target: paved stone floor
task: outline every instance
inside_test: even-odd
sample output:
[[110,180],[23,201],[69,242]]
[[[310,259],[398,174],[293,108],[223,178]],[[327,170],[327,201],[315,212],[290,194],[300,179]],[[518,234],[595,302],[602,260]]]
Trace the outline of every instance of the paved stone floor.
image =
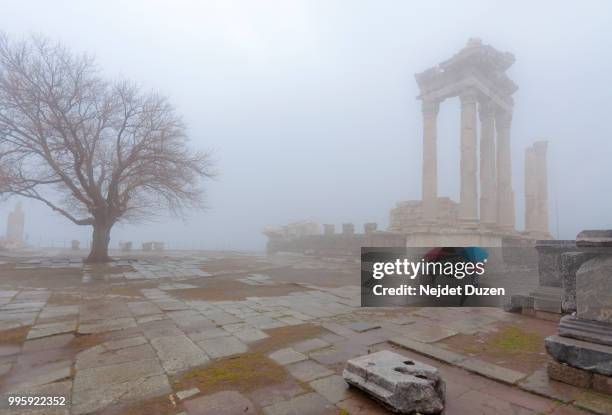
[[[556,414],[606,413],[612,406],[610,401],[582,390],[548,381],[543,368],[545,358],[537,340],[556,325],[492,308],[432,308],[360,309],[359,266],[356,262],[283,256],[271,257],[233,253],[175,253],[121,258],[111,266],[87,266],[65,252],[3,257],[0,267],[0,413],[87,414],[384,414],[386,410],[346,384],[340,375],[347,359],[385,348],[438,367],[447,385],[447,414]],[[36,408],[8,408],[8,396],[65,396],[67,406]],[[529,333],[523,350],[521,332]]]

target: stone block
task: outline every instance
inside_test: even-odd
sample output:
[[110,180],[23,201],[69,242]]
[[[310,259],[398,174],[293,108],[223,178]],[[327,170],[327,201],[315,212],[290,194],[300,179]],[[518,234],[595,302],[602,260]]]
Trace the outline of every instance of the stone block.
[[555,335],[545,338],[545,347],[550,356],[560,362],[566,363],[571,366],[608,376],[612,376],[612,346],[603,345]]
[[592,383],[593,375],[591,372],[573,367],[566,364],[555,361],[549,361],[547,367],[547,371],[549,378],[561,382],[583,388],[589,388]]
[[534,304],[534,300],[532,296],[518,294],[516,295],[512,295],[510,299],[504,306],[504,310],[508,312],[520,312],[524,309],[533,308]]
[[591,320],[586,320],[578,318],[574,316],[568,315],[560,319],[559,326],[559,335],[563,337],[567,337],[590,342],[612,346],[612,324]]
[[544,286],[555,287],[561,287],[561,254],[565,252],[577,250],[575,241],[569,240],[538,240],[536,244],[536,249],[538,253],[538,262],[539,284],[542,288]]
[[599,392],[607,394],[612,395],[612,377],[608,376],[604,376],[599,374],[593,374],[593,380],[592,385],[593,389]]
[[542,311],[559,314],[561,313],[561,305],[562,289],[559,287],[541,286],[530,294],[533,299],[533,307],[535,311]]
[[580,267],[576,274],[576,303],[577,315],[579,318],[612,323],[612,254],[602,254],[583,263]]
[[562,296],[562,312],[569,313],[576,311],[576,274],[581,265],[586,261],[592,258],[594,254],[583,252],[569,252],[561,254],[561,279],[563,291]]
[[385,350],[375,353],[349,360],[343,372],[343,378],[350,384],[362,390],[395,412],[406,414],[418,413],[425,414],[439,414],[444,410],[445,390],[445,385],[436,368],[407,358],[398,354]]
[[577,235],[576,240],[576,245],[580,247],[612,247],[612,230],[584,230]]

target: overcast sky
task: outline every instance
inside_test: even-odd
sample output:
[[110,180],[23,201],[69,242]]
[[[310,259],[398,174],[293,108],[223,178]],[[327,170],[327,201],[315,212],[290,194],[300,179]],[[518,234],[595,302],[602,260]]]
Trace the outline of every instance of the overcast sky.
[[[263,227],[305,219],[326,223],[354,222],[359,230],[364,222],[374,221],[386,228],[389,210],[397,201],[421,198],[421,117],[414,74],[451,57],[473,36],[517,57],[508,75],[518,84],[512,133],[513,181],[516,198],[517,226],[523,228],[523,188],[524,148],[539,139],[549,140],[550,213],[552,233],[563,238],[573,238],[583,228],[612,228],[612,30],[609,25],[612,3],[605,1],[460,1],[275,1],[191,0],[59,1],[1,0],[0,29],[15,37],[38,32],[64,43],[75,51],[92,53],[109,78],[126,77],[169,96],[187,122],[194,147],[214,150],[220,176],[208,186],[209,211],[193,213],[186,222],[169,219],[157,223],[119,226],[112,232],[112,247],[120,240],[162,240],[175,247],[264,250]],[[444,102],[439,115],[439,194],[459,200],[459,104],[457,99]],[[80,227],[27,200],[26,231],[32,244],[89,239],[90,229]],[[4,233],[5,219],[13,202],[0,204],[0,233]]]

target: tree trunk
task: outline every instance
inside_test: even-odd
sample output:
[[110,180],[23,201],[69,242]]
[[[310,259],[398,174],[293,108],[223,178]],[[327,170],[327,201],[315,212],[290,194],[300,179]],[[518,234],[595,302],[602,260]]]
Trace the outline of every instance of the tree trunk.
[[95,223],[93,226],[93,233],[91,249],[90,253],[85,262],[90,263],[110,262],[111,259],[108,255],[108,250],[110,239],[110,232],[113,224],[101,223]]

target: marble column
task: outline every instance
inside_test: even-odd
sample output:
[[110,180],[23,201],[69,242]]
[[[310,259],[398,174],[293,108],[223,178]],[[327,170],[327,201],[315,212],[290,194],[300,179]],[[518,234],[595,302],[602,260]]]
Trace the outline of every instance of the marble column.
[[524,179],[525,197],[525,233],[532,234],[536,232],[536,207],[537,191],[535,183],[535,155],[533,147],[528,147],[525,151],[525,175]]
[[425,100],[422,102],[423,124],[423,154],[422,177],[422,203],[424,216],[424,220],[430,222],[435,222],[437,218],[437,117],[439,109],[439,101],[434,101]]
[[480,154],[480,188],[481,192],[480,203],[480,222],[485,225],[492,226],[497,223],[496,159],[495,144],[494,109],[493,104],[489,99],[480,103],[479,108],[480,121],[481,125]]
[[540,141],[533,144],[535,163],[534,167],[536,180],[536,192],[537,196],[536,203],[536,228],[539,233],[543,235],[549,235],[548,195],[547,172],[547,141]]
[[460,166],[461,182],[460,195],[459,218],[463,223],[476,223],[478,218],[477,157],[477,98],[475,93],[470,91],[460,96],[461,104],[461,157]]
[[512,174],[511,161],[510,138],[510,131],[512,116],[512,112],[500,108],[496,113],[496,117],[495,121],[497,138],[497,219],[499,228],[505,231],[515,231],[515,218],[514,195],[512,187]]

